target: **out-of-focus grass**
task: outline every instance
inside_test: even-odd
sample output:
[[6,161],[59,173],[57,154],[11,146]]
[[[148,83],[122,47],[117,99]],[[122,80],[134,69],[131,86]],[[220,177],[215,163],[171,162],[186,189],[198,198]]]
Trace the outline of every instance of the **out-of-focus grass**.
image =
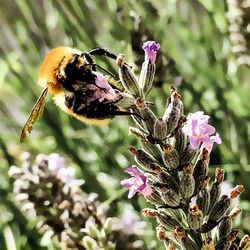
[[[157,74],[154,88],[149,97],[154,103],[160,117],[163,112],[170,84],[181,85],[178,87],[186,107],[185,113],[202,110],[211,115],[211,122],[221,134],[223,144],[215,147],[211,157],[211,164],[225,166],[229,182],[243,184],[249,191],[249,153],[250,143],[249,134],[250,128],[249,77],[247,65],[237,63],[237,56],[231,50],[227,12],[228,7],[226,1],[160,1],[122,1],[114,0],[76,1],[57,0],[39,1],[25,0],[9,1],[1,0],[0,9],[1,36],[0,45],[0,143],[1,147],[0,174],[0,187],[5,195],[1,199],[2,213],[7,215],[1,225],[0,243],[4,247],[7,233],[12,229],[17,249],[27,249],[37,247],[36,235],[32,235],[33,228],[25,227],[25,218],[21,219],[20,215],[9,195],[12,188],[7,175],[9,165],[17,163],[21,153],[26,150],[34,154],[57,152],[62,154],[78,166],[78,175],[86,180],[85,188],[87,192],[98,192],[103,202],[121,188],[119,183],[123,176],[121,169],[133,163],[132,157],[126,151],[127,146],[136,142],[127,135],[128,126],[133,123],[127,118],[116,118],[106,125],[99,127],[85,125],[61,112],[53,105],[51,99],[47,100],[43,117],[35,125],[32,133],[24,144],[19,143],[20,131],[41,90],[36,84],[38,69],[46,52],[51,48],[62,45],[76,47],[85,51],[98,46],[105,47],[117,53],[126,53],[128,62],[133,65],[137,73],[143,58],[141,44],[147,39],[154,39],[161,43],[161,52],[157,61]],[[243,222],[249,219],[249,204],[250,194],[246,191],[243,195],[245,217],[242,224],[245,231],[249,230],[249,224]],[[97,58],[98,62],[113,72],[116,72],[115,62]],[[134,199],[132,203],[138,211],[142,207],[141,200]],[[125,195],[117,202],[125,202]],[[150,242],[153,237],[144,237]],[[249,47],[245,54],[249,54]]]

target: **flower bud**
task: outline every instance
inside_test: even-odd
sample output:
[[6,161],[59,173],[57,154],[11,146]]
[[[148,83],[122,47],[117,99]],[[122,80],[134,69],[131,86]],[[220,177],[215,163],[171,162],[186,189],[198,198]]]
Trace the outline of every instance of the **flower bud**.
[[215,182],[219,184],[220,184],[224,181],[224,177],[225,171],[222,169],[217,167],[215,171]]
[[110,218],[107,218],[105,222],[103,227],[106,235],[109,235],[112,231],[112,218],[108,217]]
[[218,227],[218,238],[221,239],[227,236],[231,230],[232,228],[232,220],[231,218],[227,216],[227,217],[224,218],[221,222]]
[[141,140],[141,145],[144,150],[148,153],[155,159],[156,159],[157,162],[162,165],[163,163],[162,153],[161,149],[159,145],[153,144],[145,140]]
[[143,121],[140,110],[135,106],[136,107],[132,107],[129,109],[131,113],[135,114],[133,115],[131,115],[131,116],[133,120],[136,124],[137,125],[144,131],[146,131],[145,123],[143,123]]
[[125,56],[123,55],[119,55],[117,58],[117,63],[119,67],[119,77],[124,88],[136,98],[140,96],[140,93],[139,86],[136,79],[134,74],[131,69],[126,63],[125,65]]
[[90,250],[97,249],[98,245],[96,241],[92,238],[89,236],[84,236],[82,240],[83,246],[87,249],[85,250]]
[[239,230],[235,228],[233,228],[226,237],[223,238],[219,240],[215,247],[215,249],[220,249],[225,250],[229,249],[229,246],[230,248],[232,242],[236,239],[239,232]]
[[207,239],[203,241],[203,244],[201,250],[214,250],[215,248],[214,243],[212,239],[213,238],[207,238]]
[[176,248],[175,249],[174,244],[172,240],[168,240],[165,242],[165,246],[166,250],[175,250]]
[[231,243],[229,250],[239,250],[239,249],[236,243]]
[[161,188],[161,195],[163,199],[165,202],[165,204],[171,207],[176,207],[180,205],[180,201],[181,201],[179,196],[174,190],[165,188],[163,188],[165,187]]
[[161,118],[160,118],[156,120],[154,126],[154,135],[158,141],[159,140],[161,142],[165,140],[166,140],[167,136],[167,125],[165,121]]
[[178,227],[174,230],[174,234],[181,244],[183,250],[198,250],[198,248],[196,244],[195,245],[194,241],[189,238],[186,233],[184,229],[185,228],[179,227]]
[[115,103],[118,107],[126,109],[127,108],[129,108],[133,106],[135,101],[135,98],[131,95],[130,94],[118,91],[116,91],[117,97],[118,102],[117,100]]
[[158,215],[157,214],[157,219],[159,223],[160,223],[165,227],[167,231],[171,231],[175,229],[173,228],[180,226],[180,224],[177,220],[173,219],[173,218],[163,211],[160,211]]
[[174,169],[176,169],[179,165],[179,157],[177,152],[173,147],[173,146],[169,144],[165,144],[163,147],[164,153],[164,161],[167,167]]
[[241,240],[239,245],[240,249],[245,250],[247,250],[250,246],[250,239],[249,235],[244,235],[244,236]]
[[153,204],[157,206],[161,206],[165,205],[165,203],[162,198],[159,192],[153,188],[152,189],[152,193],[149,195],[145,196],[146,200]]
[[146,139],[146,137],[145,137],[143,132],[139,129],[135,127],[129,127],[129,135],[133,135],[132,134],[141,139],[147,140]]
[[181,117],[179,121],[179,126],[178,124],[179,130],[178,128],[175,134],[174,133],[175,143],[175,148],[179,154],[181,159],[183,157],[184,151],[186,147],[188,142],[188,138],[184,133],[181,128],[182,128],[182,124],[184,121],[184,117]]
[[220,192],[221,193],[219,184],[217,182],[213,182],[212,186],[211,187],[209,192],[210,194],[210,200],[209,211],[207,212],[211,211],[211,210],[214,206],[218,200],[220,196]]
[[142,215],[146,217],[153,218],[155,218],[159,213],[156,209],[146,208],[145,207],[142,211]]
[[143,150],[140,149],[138,150],[132,147],[129,147],[130,152],[134,155],[134,158],[136,162],[146,170],[151,172],[160,173],[162,170],[160,166],[155,163],[155,159],[154,159],[147,153]]
[[166,109],[163,116],[163,120],[166,121],[168,129],[167,133],[171,135],[178,125],[180,119],[183,114],[183,105],[181,101],[180,100],[180,95],[179,95],[174,87],[170,87],[171,91],[171,95],[170,100],[169,98],[166,105]]
[[189,209],[188,218],[187,217],[188,221],[188,225],[194,230],[198,230],[202,225],[203,221],[203,214],[201,210],[200,210],[196,204],[192,205],[191,205]]
[[239,205],[237,205],[229,212],[228,216],[231,218],[234,218],[235,217],[241,213],[241,209]]
[[97,225],[93,223],[89,223],[86,227],[86,231],[90,237],[95,238],[93,239],[98,239],[100,235],[100,231],[98,230]]
[[200,187],[200,177],[202,176],[206,176],[208,172],[209,162],[210,158],[209,157],[209,152],[204,148],[199,157],[199,159],[195,165],[194,169],[194,173],[193,173],[195,181],[195,190],[197,191]]
[[207,176],[203,177],[201,177],[200,183],[201,189],[198,193],[196,202],[198,206],[201,210],[203,213],[203,215],[207,215],[209,210],[210,204],[210,194],[207,188],[209,180],[209,177]]
[[167,239],[164,226],[162,225],[158,225],[156,228],[156,232],[157,238],[161,241],[165,241]]
[[192,145],[191,147],[190,143],[189,141],[186,145],[186,146],[183,152],[182,156],[180,160],[180,165],[183,165],[187,163],[191,162],[196,155],[198,151],[198,150],[192,148]]
[[216,249],[221,250],[229,250],[229,248],[231,244],[231,242],[224,238],[219,241],[218,242],[215,246],[215,249],[218,250]]
[[230,205],[230,198],[226,195],[222,195],[218,201],[211,210],[208,217],[208,222],[213,221],[213,222],[216,221],[222,217],[227,211]]
[[145,101],[139,98],[136,100],[136,104],[137,108],[139,108],[142,119],[143,126],[147,129],[150,134],[153,134],[154,132],[154,126],[155,122],[157,119],[155,115],[149,107],[147,107]]
[[173,177],[173,176],[165,172],[161,172],[158,177],[160,182],[164,184],[168,185],[169,188],[172,189],[178,193],[179,191],[179,186],[177,182]]
[[139,81],[139,85],[144,95],[145,96],[146,96],[152,87],[153,82],[154,78],[155,70],[155,63],[151,64],[149,60],[148,60],[143,63],[142,68],[140,74]]
[[180,182],[180,192],[181,196],[185,199],[191,198],[194,192],[195,185],[195,181],[193,175],[193,165],[190,163],[185,165],[183,171],[183,175]]
[[233,199],[239,196],[244,190],[244,189],[243,185],[237,185],[237,186],[230,190],[229,196],[232,200]]

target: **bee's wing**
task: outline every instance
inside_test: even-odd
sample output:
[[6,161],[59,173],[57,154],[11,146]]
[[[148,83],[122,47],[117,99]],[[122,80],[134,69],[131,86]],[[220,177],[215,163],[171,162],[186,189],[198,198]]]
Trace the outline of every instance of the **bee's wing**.
[[24,142],[24,141],[26,138],[27,132],[31,133],[30,132],[32,131],[33,125],[37,120],[38,119],[42,116],[43,110],[44,110],[45,98],[48,92],[48,87],[46,87],[42,92],[37,101],[32,109],[32,110],[22,130],[21,136],[20,138],[20,142]]

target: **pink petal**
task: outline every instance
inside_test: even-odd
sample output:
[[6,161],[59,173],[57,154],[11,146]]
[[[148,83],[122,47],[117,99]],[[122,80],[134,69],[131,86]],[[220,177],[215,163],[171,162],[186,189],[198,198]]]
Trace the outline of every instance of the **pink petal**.
[[133,166],[129,167],[124,170],[124,172],[128,173],[133,176],[139,176],[144,173],[138,169],[134,164]]
[[132,178],[122,180],[120,183],[121,183],[121,185],[128,188],[134,185],[136,180],[134,177],[130,177]]

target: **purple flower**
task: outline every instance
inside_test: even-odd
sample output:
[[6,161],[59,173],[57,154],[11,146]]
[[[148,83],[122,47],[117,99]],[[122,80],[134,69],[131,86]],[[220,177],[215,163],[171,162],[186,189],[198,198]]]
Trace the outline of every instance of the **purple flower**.
[[152,190],[147,181],[147,178],[142,171],[140,171],[134,164],[133,166],[126,169],[123,171],[133,176],[129,179],[126,179],[120,182],[122,186],[129,188],[129,192],[128,197],[129,199],[133,197],[136,193],[141,193],[146,196],[151,194],[152,192]]
[[96,75],[95,84],[88,84],[86,87],[94,92],[92,98],[91,96],[91,101],[97,100],[100,102],[101,102],[105,99],[109,101],[114,101],[117,97],[117,96],[114,90],[110,85],[105,77],[101,74],[97,72],[91,72]]
[[144,43],[142,47],[144,49],[145,53],[145,60],[149,60],[151,64],[155,63],[157,52],[160,48],[160,44],[155,42],[156,41],[148,41]]
[[215,143],[219,144],[222,142],[220,137],[218,133],[215,133],[216,131],[214,127],[208,124],[208,119],[209,121],[210,116],[206,115],[205,116],[203,111],[198,111],[198,112],[191,114],[188,115],[186,124],[185,124],[183,128],[183,132],[189,137],[191,146],[195,149],[197,149],[201,146],[206,148],[209,152],[212,150],[213,143]]

